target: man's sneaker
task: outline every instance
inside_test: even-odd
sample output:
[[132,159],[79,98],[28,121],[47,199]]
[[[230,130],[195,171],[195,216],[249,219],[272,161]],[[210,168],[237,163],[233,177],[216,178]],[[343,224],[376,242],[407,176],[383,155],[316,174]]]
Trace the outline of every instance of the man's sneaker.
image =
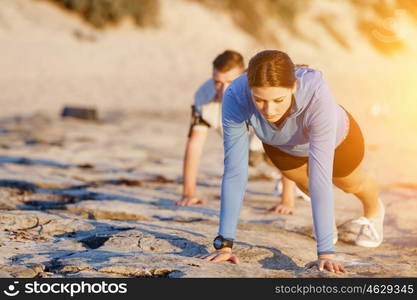
[[300,197],[301,198],[305,201],[310,202],[311,200],[311,198],[296,186],[296,188],[295,193],[296,197]]
[[275,187],[274,185],[273,195],[277,197],[281,196],[283,187],[281,179],[277,179],[279,180],[276,180]]
[[382,243],[383,239],[383,224],[385,212],[384,206],[382,200],[378,199],[381,205],[382,209],[382,215],[378,218],[369,219],[365,217],[362,217],[354,221],[358,224],[361,225],[360,230],[355,242],[356,245],[364,247],[378,247]]
[[[338,239],[338,231],[335,220],[333,223],[333,244],[335,245],[337,243]],[[314,229],[314,225],[312,228],[312,234],[314,239],[316,239],[315,231]]]

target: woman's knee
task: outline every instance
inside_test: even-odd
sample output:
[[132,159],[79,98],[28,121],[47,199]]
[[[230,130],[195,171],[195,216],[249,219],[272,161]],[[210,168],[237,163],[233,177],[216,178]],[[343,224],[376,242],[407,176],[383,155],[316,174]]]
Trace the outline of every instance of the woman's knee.
[[335,185],[346,193],[352,194],[356,194],[360,192],[363,188],[364,183],[362,182],[346,182],[340,181],[337,183],[335,183]]
[[346,193],[355,194],[357,194],[361,192],[365,189],[376,189],[374,190],[378,189],[378,184],[375,179],[374,179],[370,176],[365,174],[361,174],[361,176],[354,177],[350,177],[334,179],[334,183],[335,185]]

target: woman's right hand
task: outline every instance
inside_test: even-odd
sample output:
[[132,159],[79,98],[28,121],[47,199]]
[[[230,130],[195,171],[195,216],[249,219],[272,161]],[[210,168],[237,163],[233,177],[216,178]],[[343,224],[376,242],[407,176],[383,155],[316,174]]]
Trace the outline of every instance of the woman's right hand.
[[229,261],[235,264],[239,264],[239,261],[236,255],[232,253],[232,249],[227,247],[217,250],[207,255],[198,256],[198,257],[208,261],[221,262],[225,262]]
[[319,256],[317,260],[310,262],[304,266],[308,269],[311,268],[315,266],[316,267],[321,271],[326,270],[330,272],[339,273],[346,273],[346,271],[343,265],[336,260],[334,255],[332,254],[324,254]]

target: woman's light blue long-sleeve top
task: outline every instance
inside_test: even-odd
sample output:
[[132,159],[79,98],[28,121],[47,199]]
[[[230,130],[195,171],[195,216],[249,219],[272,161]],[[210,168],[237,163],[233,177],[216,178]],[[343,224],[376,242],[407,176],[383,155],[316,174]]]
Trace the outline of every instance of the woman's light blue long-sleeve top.
[[252,126],[256,135],[265,143],[274,146],[287,153],[296,156],[308,157],[308,163],[309,191],[311,199],[314,228],[316,233],[318,254],[334,253],[333,244],[333,189],[332,180],[334,151],[347,134],[348,118],[344,109],[335,102],[329,88],[320,71],[305,67],[296,68],[297,88],[294,94],[295,100],[286,119],[277,127],[266,120],[256,108],[253,102],[245,73],[234,81],[225,92],[222,105],[222,119],[224,138],[224,170],[221,189],[221,202],[219,234],[228,239],[234,239],[239,216],[248,178],[248,135],[247,124]]

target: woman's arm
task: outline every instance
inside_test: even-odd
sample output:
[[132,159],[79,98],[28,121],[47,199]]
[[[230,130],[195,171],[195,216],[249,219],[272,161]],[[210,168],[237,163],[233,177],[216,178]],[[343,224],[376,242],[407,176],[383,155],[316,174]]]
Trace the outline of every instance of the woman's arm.
[[248,132],[246,124],[247,114],[247,108],[238,102],[230,86],[224,94],[222,105],[222,116],[224,147],[224,172],[222,180],[221,195],[220,221],[218,234],[227,239],[234,239],[239,216],[248,178]]
[[309,118],[308,122],[309,134],[309,168],[308,172],[309,180],[309,192],[311,197],[313,221],[317,239],[317,251],[318,255],[334,253],[333,240],[333,216],[334,212],[333,197],[333,184],[332,182],[334,153],[336,140],[337,119],[336,106],[328,86],[324,79],[320,77],[320,83],[313,97],[311,106],[309,108]]

